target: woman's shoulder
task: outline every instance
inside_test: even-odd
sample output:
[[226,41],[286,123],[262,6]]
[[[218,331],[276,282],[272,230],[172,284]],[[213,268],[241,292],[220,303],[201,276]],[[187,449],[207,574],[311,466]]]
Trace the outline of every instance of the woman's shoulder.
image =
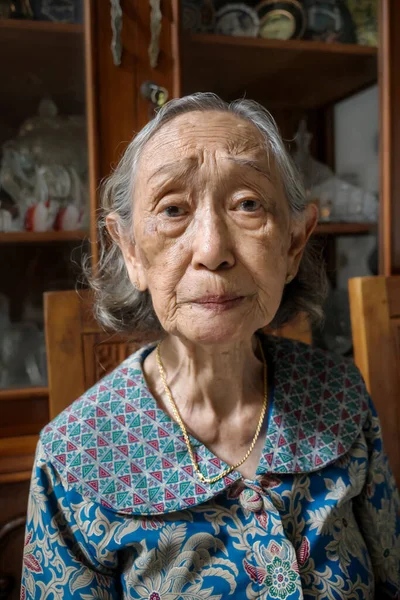
[[294,340],[283,338],[273,338],[269,337],[266,342],[273,367],[275,386],[279,388],[284,395],[289,393],[293,400],[293,395],[298,395],[299,401],[307,404],[329,409],[330,405],[339,402],[345,404],[355,413],[363,412],[369,397],[362,375],[352,359]]
[[365,385],[361,373],[352,359],[331,352],[296,340],[272,336],[265,336],[264,342],[277,374],[281,378],[297,380],[299,378],[308,379],[312,378],[315,385],[325,386],[334,384],[335,388],[339,386],[345,388],[356,386],[359,393],[365,390]]
[[270,468],[279,472],[309,472],[331,462],[348,451],[368,425],[372,407],[369,395],[359,370],[351,360],[293,340],[269,337],[265,342],[273,371],[273,400],[268,432],[267,447]]
[[[134,353],[89,389],[43,428],[40,436],[43,447],[52,449],[51,455],[54,455],[54,448],[58,443],[68,439],[68,446],[73,452],[74,440],[79,443],[79,447],[89,448],[95,442],[101,445],[116,426],[124,427],[127,413],[133,413],[147,401],[148,392],[142,369],[143,362],[148,353],[154,348],[154,343],[145,346]],[[63,462],[64,457],[60,457]]]

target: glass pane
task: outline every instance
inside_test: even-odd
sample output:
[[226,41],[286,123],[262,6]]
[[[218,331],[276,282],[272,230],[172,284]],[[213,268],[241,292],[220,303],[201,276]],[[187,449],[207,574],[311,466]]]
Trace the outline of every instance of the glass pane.
[[83,0],[26,0],[19,2],[0,2],[0,74],[2,83],[0,95],[0,248],[2,273],[0,279],[0,390],[47,385],[43,317],[43,293],[49,290],[74,289],[85,236],[89,226],[85,88]]

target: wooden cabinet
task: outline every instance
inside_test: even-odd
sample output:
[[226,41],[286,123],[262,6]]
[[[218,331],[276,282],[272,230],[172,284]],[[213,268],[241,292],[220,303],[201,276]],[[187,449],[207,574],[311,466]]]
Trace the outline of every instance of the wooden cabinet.
[[[115,66],[111,52],[112,34],[109,3],[97,0],[84,0],[84,23],[60,24],[49,22],[0,20],[1,80],[5,82],[0,97],[0,143],[13,136],[23,120],[34,113],[41,98],[50,94],[63,114],[85,115],[87,130],[88,192],[89,219],[86,230],[0,233],[1,262],[8,267],[0,279],[0,293],[9,296],[13,321],[23,318],[23,297],[32,285],[36,293],[74,286],[76,275],[69,267],[70,251],[85,246],[97,261],[96,216],[99,183],[117,161],[133,135],[151,118],[153,107],[140,92],[143,82],[152,81],[168,90],[170,98],[199,91],[214,91],[229,101],[244,96],[257,100],[271,110],[286,140],[292,138],[301,117],[306,115],[313,137],[313,154],[334,168],[334,143],[333,108],[335,103],[377,82],[380,95],[380,188],[379,257],[381,275],[400,274],[400,236],[395,236],[400,227],[400,144],[400,38],[396,33],[400,26],[400,5],[397,0],[380,0],[380,45],[378,49],[354,45],[330,44],[299,40],[287,42],[182,32],[180,25],[180,0],[161,0],[162,16],[158,65],[151,69],[148,52],[151,39],[150,4],[147,0],[121,0],[123,19],[121,36],[122,46],[121,65]],[[0,438],[36,435],[48,419],[47,389],[44,385],[0,390]],[[326,240],[330,269],[335,263],[334,240],[337,235],[361,235],[377,230],[371,223],[323,223],[318,226],[317,234]],[[26,493],[26,487],[13,491],[2,487],[0,474],[0,501],[2,514],[12,518],[15,494],[20,498]]]
[[20,596],[20,580],[22,568],[22,554],[24,541],[25,517],[30,478],[37,439],[36,435],[0,439],[0,573],[0,599],[5,600],[17,600]]
[[0,526],[0,598],[7,600],[18,600],[20,597],[20,583],[22,567],[22,560],[24,541],[26,499],[28,495],[29,485],[28,479],[17,482],[9,483],[1,483],[0,488],[1,523]]
[[[3,84],[0,96],[0,128],[1,164],[4,172],[0,178],[1,209],[12,207],[14,215],[19,212],[20,220],[14,219],[10,231],[4,230],[4,222],[0,231],[1,274],[0,283],[0,324],[0,437],[37,433],[48,419],[42,308],[42,296],[46,289],[67,289],[76,285],[77,273],[70,256],[78,260],[83,248],[88,247],[87,240],[89,231],[90,213],[85,194],[82,201],[86,214],[86,222],[75,228],[60,229],[55,212],[50,225],[28,223],[28,218],[16,201],[17,192],[15,188],[32,187],[31,197],[26,197],[26,203],[34,207],[38,169],[59,164],[58,157],[53,155],[43,133],[33,137],[38,128],[38,111],[41,101],[51,98],[61,118],[70,117],[79,122],[79,134],[81,138],[82,171],[86,169],[85,122],[90,111],[86,91],[87,82],[85,64],[87,19],[80,23],[60,23],[22,19],[1,19],[0,24],[0,51],[3,58],[0,65],[0,76]],[[69,152],[62,145],[65,138],[62,129],[54,126],[54,137],[59,154]],[[61,204],[53,201],[52,190],[48,187],[48,198],[41,198],[43,206],[54,204],[61,213]],[[28,366],[29,357],[21,357],[27,344],[36,353]],[[5,145],[11,141],[12,160],[5,162]],[[8,302],[7,313],[10,324],[5,324],[4,298]],[[24,137],[20,134],[21,127],[25,122]],[[17,162],[22,171],[12,179],[17,171]],[[14,160],[12,174],[10,178],[10,163]],[[20,331],[17,327],[22,324],[24,329]],[[62,174],[69,176],[66,168]]]
[[[70,256],[77,260],[88,245],[90,216],[84,226],[62,231],[56,226],[47,231],[17,231],[15,225],[12,231],[0,231],[1,276],[0,281],[0,363],[0,598],[17,599],[19,595],[25,517],[30,477],[38,434],[49,419],[48,391],[45,379],[35,374],[32,380],[16,368],[13,377],[4,377],[10,361],[4,358],[9,351],[15,366],[29,338],[21,337],[12,355],[10,349],[19,335],[16,326],[23,323],[38,336],[28,341],[34,346],[43,343],[42,295],[47,289],[70,289],[76,286],[77,273]],[[0,95],[0,147],[8,140],[16,140],[21,124],[37,115],[39,103],[49,96],[57,107],[60,115],[72,115],[82,122],[82,153],[89,156],[89,179],[93,183],[93,166],[84,126],[92,117],[94,99],[86,57],[93,55],[88,30],[91,7],[87,4],[85,17],[82,23],[63,23],[10,19],[0,20],[0,75],[2,83]],[[1,208],[11,205],[2,185]],[[27,164],[23,176],[33,177],[32,166]],[[5,323],[4,297],[8,306],[9,325]],[[61,135],[56,129],[55,138],[61,145]],[[30,148],[30,152],[41,152],[43,148]],[[90,133],[88,128],[88,140],[92,137],[93,125]],[[38,359],[34,366],[43,365]],[[89,199],[82,199],[87,206]]]

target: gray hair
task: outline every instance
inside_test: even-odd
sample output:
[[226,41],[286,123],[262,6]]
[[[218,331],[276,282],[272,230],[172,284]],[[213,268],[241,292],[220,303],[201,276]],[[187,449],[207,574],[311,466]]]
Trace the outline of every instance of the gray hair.
[[[133,236],[133,198],[138,166],[145,145],[164,125],[179,115],[196,111],[218,111],[233,114],[253,124],[261,133],[265,141],[266,152],[274,157],[275,165],[283,183],[285,194],[292,214],[300,216],[306,205],[306,195],[300,176],[285,147],[273,117],[266,109],[256,102],[248,100],[238,100],[228,104],[213,93],[198,93],[181,98],[171,100],[158,110],[154,118],[133,138],[116,168],[103,183],[101,193],[101,213],[98,224],[100,251],[99,262],[94,273],[88,273],[89,282],[95,294],[95,313],[98,320],[106,329],[123,332],[162,330],[153,307],[150,293],[136,290],[129,279],[122,253],[118,245],[109,235],[106,228],[106,217],[113,212],[117,216],[120,233]],[[312,323],[321,323],[323,316],[322,307],[326,293],[326,276],[322,261],[314,249],[308,244],[303,255],[297,275],[292,282],[285,286],[280,306],[269,327],[277,330],[300,313],[307,313]]]

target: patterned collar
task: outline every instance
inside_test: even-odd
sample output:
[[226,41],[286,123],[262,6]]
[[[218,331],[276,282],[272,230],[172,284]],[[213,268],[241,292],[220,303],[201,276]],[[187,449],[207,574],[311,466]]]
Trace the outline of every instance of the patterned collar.
[[[242,477],[237,471],[211,485],[201,483],[196,477],[179,427],[157,404],[146,384],[142,369],[143,360],[155,348],[153,343],[134,354],[64,411],[42,431],[41,440],[46,457],[60,474],[67,489],[74,488],[88,499],[117,512],[146,515],[159,514],[185,509],[205,502]],[[358,436],[367,414],[368,396],[360,374],[351,362],[300,343],[273,337],[262,337],[272,377],[267,436],[257,474],[269,473],[284,474],[316,471],[334,461],[349,450]],[[195,438],[190,438],[202,473],[209,477],[219,474],[227,466]]]

